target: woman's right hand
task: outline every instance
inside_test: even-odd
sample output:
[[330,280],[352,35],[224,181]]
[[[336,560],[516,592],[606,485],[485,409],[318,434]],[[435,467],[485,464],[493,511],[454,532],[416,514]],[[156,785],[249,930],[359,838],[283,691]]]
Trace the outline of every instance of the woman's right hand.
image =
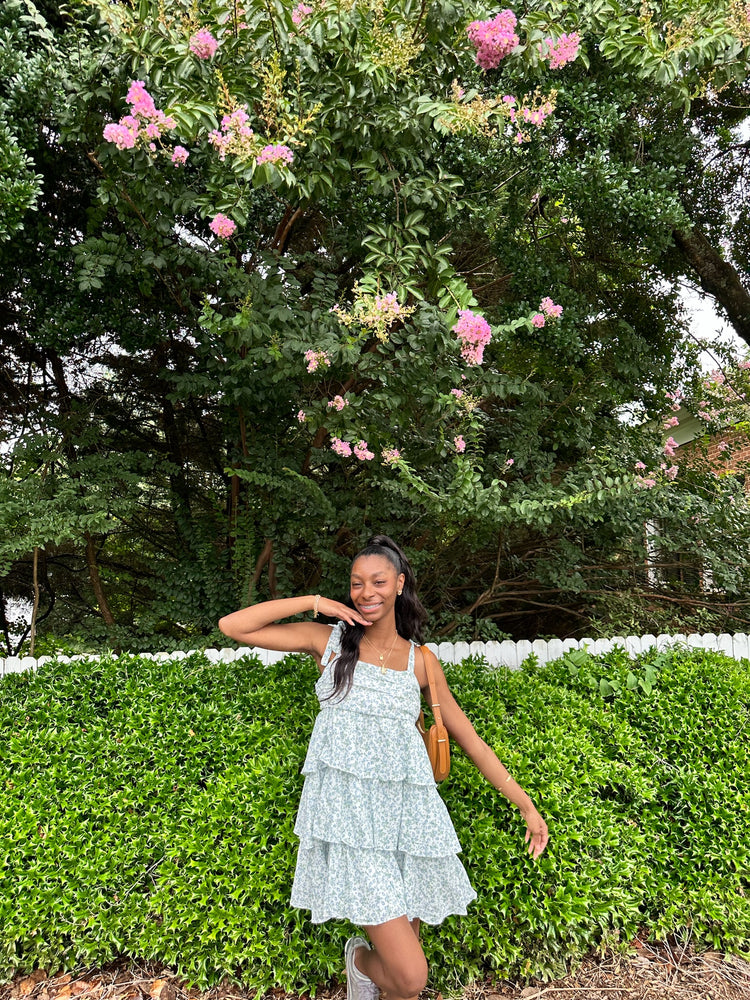
[[521,810],[526,826],[525,840],[528,846],[528,853],[534,859],[538,858],[546,848],[549,838],[547,824],[534,806],[530,805],[526,810]]
[[318,613],[329,617],[339,619],[344,621],[351,625],[359,624],[367,626],[372,623],[366,619],[355,609],[346,604],[326,598],[321,596],[317,606]]

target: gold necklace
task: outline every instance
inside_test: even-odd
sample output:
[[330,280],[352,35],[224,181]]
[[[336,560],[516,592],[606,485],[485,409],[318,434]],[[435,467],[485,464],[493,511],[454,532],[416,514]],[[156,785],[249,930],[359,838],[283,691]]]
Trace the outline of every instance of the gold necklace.
[[387,673],[387,666],[392,652],[395,646],[395,643],[398,638],[398,632],[396,631],[395,635],[387,654],[380,653],[379,651],[366,635],[362,636],[368,644],[373,648],[378,655],[380,662],[380,669],[382,674]]

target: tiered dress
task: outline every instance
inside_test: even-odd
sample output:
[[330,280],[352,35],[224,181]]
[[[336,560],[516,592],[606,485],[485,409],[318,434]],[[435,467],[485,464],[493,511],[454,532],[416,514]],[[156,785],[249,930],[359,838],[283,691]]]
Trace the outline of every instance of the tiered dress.
[[403,915],[437,925],[449,914],[465,914],[467,905],[476,897],[457,854],[461,849],[447,810],[437,790],[425,746],[415,724],[420,708],[420,688],[414,672],[414,646],[412,642],[406,671],[387,669],[359,660],[355,667],[352,686],[346,696],[327,699],[333,688],[333,663],[340,650],[343,622],[334,627],[322,660],[324,667],[315,689],[321,704],[302,771],[305,779],[295,830],[300,842],[291,899],[292,906],[310,910],[313,924],[340,917],[360,926],[378,924]]

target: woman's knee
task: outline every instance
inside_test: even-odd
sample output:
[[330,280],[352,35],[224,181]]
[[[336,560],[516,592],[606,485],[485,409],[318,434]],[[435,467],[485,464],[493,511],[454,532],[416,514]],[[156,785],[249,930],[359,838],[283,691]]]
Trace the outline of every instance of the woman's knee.
[[398,996],[405,998],[417,997],[426,986],[428,975],[428,967],[424,955],[420,955],[405,965],[390,970]]

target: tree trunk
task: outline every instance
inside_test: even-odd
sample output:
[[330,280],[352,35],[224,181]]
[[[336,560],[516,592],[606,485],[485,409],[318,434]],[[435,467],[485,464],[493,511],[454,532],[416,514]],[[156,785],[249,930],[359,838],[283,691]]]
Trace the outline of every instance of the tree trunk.
[[29,649],[29,655],[33,658],[35,650],[35,645],[36,625],[40,599],[40,593],[38,575],[38,568],[39,548],[35,546],[33,552],[33,558],[32,562],[33,570],[33,602],[30,626]]
[[718,301],[723,308],[736,332],[746,343],[750,344],[750,291],[744,287],[735,268],[723,258],[698,229],[687,232],[674,229],[673,237],[677,247],[698,277],[702,289]]
[[116,623],[101,582],[93,538],[90,533],[86,531],[86,559],[89,573],[89,577],[97,602],[100,612],[108,628],[112,629]]
[[3,636],[5,645],[5,650],[3,655],[8,656],[13,655],[12,650],[9,625],[6,613],[6,597],[4,592],[0,588],[0,630]]

